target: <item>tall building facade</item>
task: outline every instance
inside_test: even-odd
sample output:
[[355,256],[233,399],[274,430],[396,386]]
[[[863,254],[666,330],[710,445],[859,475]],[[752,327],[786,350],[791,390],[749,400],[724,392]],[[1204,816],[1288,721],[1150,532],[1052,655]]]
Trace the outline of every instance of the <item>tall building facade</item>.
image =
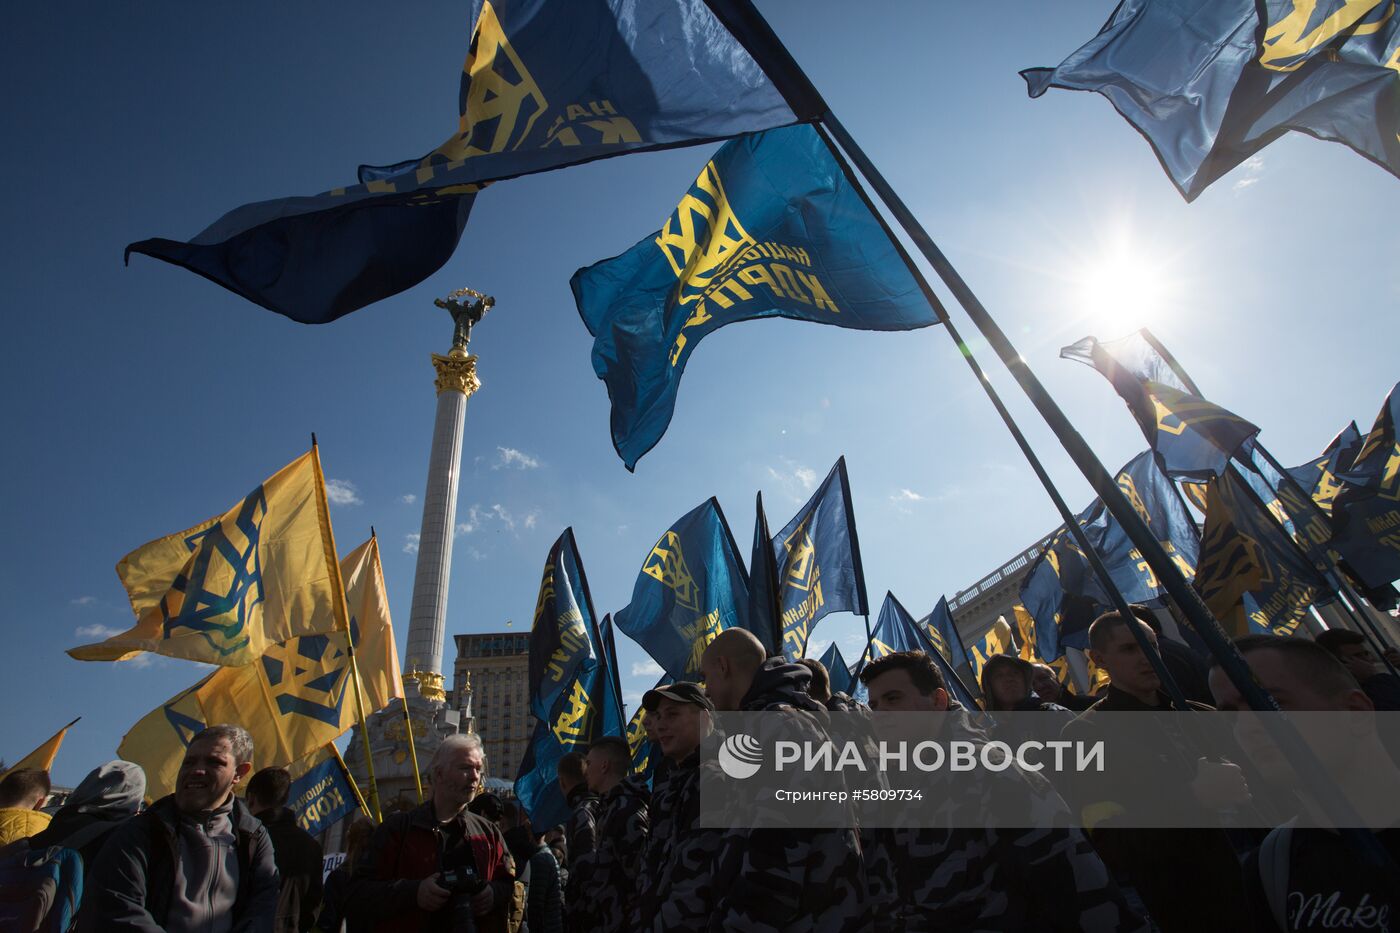
[[487,760],[487,775],[509,781],[515,779],[533,731],[534,720],[531,713],[529,690],[529,633],[507,632],[455,634],[457,654],[453,669],[453,707],[470,708],[474,721],[474,731],[481,737]]

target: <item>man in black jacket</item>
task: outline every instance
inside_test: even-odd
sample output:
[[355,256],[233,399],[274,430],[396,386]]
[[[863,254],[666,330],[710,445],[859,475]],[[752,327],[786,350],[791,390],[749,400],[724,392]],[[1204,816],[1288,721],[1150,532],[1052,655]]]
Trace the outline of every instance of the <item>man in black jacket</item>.
[[265,825],[272,842],[280,883],[276,928],[279,933],[297,933],[312,929],[322,896],[323,851],[320,843],[297,823],[295,814],[287,805],[291,781],[289,772],[283,768],[264,768],[250,779],[245,797],[249,810]]
[[272,931],[278,896],[278,879],[271,840],[266,829],[234,795],[234,789],[252,771],[253,743],[247,732],[234,724],[207,727],[190,741],[178,773],[175,791],[111,833],[85,886],[84,918],[88,929],[182,933],[211,930]]

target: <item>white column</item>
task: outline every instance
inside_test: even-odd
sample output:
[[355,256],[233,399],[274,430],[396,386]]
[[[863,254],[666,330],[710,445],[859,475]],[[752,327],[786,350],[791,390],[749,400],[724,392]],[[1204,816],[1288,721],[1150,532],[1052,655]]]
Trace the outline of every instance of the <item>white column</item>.
[[420,694],[429,699],[443,700],[442,654],[446,630],[446,613],[466,405],[469,397],[480,385],[475,370],[476,357],[456,348],[447,356],[433,354],[438,401],[424,502],[411,607],[404,679],[417,679]]

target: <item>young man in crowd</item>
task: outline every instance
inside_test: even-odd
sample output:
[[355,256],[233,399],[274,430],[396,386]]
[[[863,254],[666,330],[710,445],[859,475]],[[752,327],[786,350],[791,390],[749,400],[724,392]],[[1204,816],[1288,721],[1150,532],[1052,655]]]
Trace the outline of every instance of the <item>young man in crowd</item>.
[[[514,867],[498,825],[467,810],[481,782],[486,760],[479,735],[457,734],[445,738],[430,764],[431,794],[426,802],[412,810],[388,815],[375,832],[353,875],[346,915],[373,920],[378,933],[425,931],[451,928],[450,912],[468,913],[479,930],[503,930],[514,892]],[[474,892],[446,885],[459,878],[476,888]]]
[[1056,704],[1077,713],[1086,710],[1097,701],[1093,696],[1081,696],[1068,690],[1061,685],[1057,672],[1048,664],[1039,661],[1033,665],[1032,684],[1035,694],[1043,701]]
[[[557,764],[557,776],[560,788],[571,813],[564,829],[565,860],[560,866],[566,870],[565,885],[565,904],[578,904],[582,900],[578,886],[596,849],[597,831],[597,814],[601,798],[589,789],[586,779],[586,755],[576,751],[565,754]],[[571,912],[566,915],[566,927],[573,933],[587,933],[587,928],[574,925],[574,918],[582,918],[582,912]]]
[[36,769],[20,769],[9,772],[0,783],[0,847],[17,840],[29,838],[47,827],[52,816],[39,810],[50,793],[50,779],[47,771]]
[[[962,801],[974,812],[988,812],[991,799],[1024,801],[1026,829],[969,828],[922,826],[873,830],[866,856],[871,877],[894,877],[894,890],[875,895],[885,902],[872,905],[879,930],[984,930],[1124,931],[1145,929],[1142,920],[1134,914],[1084,835],[1076,828],[1048,828],[1068,821],[1068,808],[1045,779],[1014,766],[1002,771],[990,771],[977,787],[977,797]],[[890,712],[934,714],[958,712],[932,659],[923,651],[894,652],[869,662],[860,674],[877,717]],[[956,716],[941,716],[935,726],[941,738],[983,744],[987,737]],[[925,786],[925,794],[938,793],[936,786]]]
[[697,683],[680,682],[648,691],[643,698],[649,736],[663,756],[655,774],[650,809],[650,831],[640,873],[640,891],[632,926],[635,930],[666,931],[687,931],[705,927],[714,908],[713,869],[722,831],[697,827],[700,804],[700,744],[711,735],[713,705]]
[[1345,666],[1372,702],[1376,711],[1400,711],[1400,679],[1388,671],[1372,649],[1362,634],[1347,629],[1333,628],[1319,633],[1314,640]]
[[1048,711],[1069,712],[1066,708],[1049,699],[1038,696],[1034,689],[1034,668],[1029,662],[1011,655],[997,654],[988,658],[982,669],[980,684],[986,708],[990,711],[1025,712]]
[[[1145,722],[1135,742],[1117,744],[1115,756],[1136,755],[1133,771],[1176,776],[1160,783],[1178,789],[1169,795],[1142,792],[1139,785],[1105,776],[1101,782],[1079,781],[1080,799],[1073,800],[1096,848],[1120,884],[1133,889],[1163,933],[1197,933],[1206,928],[1239,929],[1248,922],[1236,853],[1219,821],[1221,813],[1251,804],[1244,773],[1228,759],[1239,752],[1198,723],[1161,716]],[[1091,658],[1111,679],[1096,704],[1065,727],[1063,738],[1090,742],[1100,736],[1106,713],[1165,713],[1172,708],[1154,668],[1129,625],[1135,625],[1152,647],[1158,643],[1154,630],[1138,615],[1126,621],[1115,611],[1096,618],[1089,631]],[[1181,828],[1141,828],[1150,814],[1171,814],[1160,820]],[[1187,700],[1190,709],[1175,716],[1209,716],[1211,707]]]
[[237,725],[213,725],[192,737],[177,775],[175,791],[112,831],[84,885],[83,923],[92,931],[140,930],[191,933],[213,930],[272,930],[277,907],[279,881],[269,832],[233,793],[252,771],[253,743],[250,735]]
[[295,813],[287,806],[291,780],[287,769],[273,767],[258,771],[248,782],[245,799],[249,809],[265,826],[271,839],[280,882],[276,929],[280,933],[297,933],[310,930],[315,922],[322,896],[323,854],[321,844],[297,823]]
[[631,753],[625,737],[605,736],[590,744],[586,759],[586,777],[589,789],[600,798],[597,820],[597,843],[593,856],[577,866],[580,877],[576,885],[577,897],[568,907],[571,927],[607,933],[625,931],[636,908],[640,867],[649,834],[649,811],[650,793],[645,776],[631,773]]
[[[1378,829],[1373,836],[1390,855],[1389,874],[1332,830],[1280,826],[1244,862],[1244,879],[1257,930],[1278,933],[1288,931],[1375,930],[1395,929],[1400,917],[1400,883],[1395,882],[1395,865],[1400,863],[1400,799],[1393,790],[1400,786],[1400,770],[1386,753],[1376,727],[1373,702],[1328,648],[1305,639],[1253,634],[1235,643],[1259,683],[1286,712],[1327,712],[1344,714],[1320,729],[1304,729],[1310,743],[1336,787],[1313,792],[1300,784],[1287,760],[1258,723],[1243,722],[1237,732],[1244,751],[1266,779],[1299,789],[1303,804],[1323,819],[1318,794],[1337,793],[1373,804],[1367,817]],[[1249,705],[1219,667],[1210,672],[1209,683],[1221,710],[1247,712]]]
[[[718,895],[713,924],[719,929],[833,931],[853,928],[866,913],[866,878],[856,831],[849,829],[756,829],[728,829],[722,837],[713,886]],[[760,640],[742,628],[730,628],[716,635],[700,658],[706,694],[718,711],[772,711],[816,713],[797,722],[817,742],[831,740],[821,722],[826,716],[825,707],[806,692],[812,673],[803,665],[788,662],[781,656],[768,658]]]

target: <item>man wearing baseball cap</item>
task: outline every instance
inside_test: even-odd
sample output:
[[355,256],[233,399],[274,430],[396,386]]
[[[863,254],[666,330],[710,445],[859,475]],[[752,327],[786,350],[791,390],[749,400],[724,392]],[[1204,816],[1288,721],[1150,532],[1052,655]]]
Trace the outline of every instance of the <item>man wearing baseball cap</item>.
[[637,910],[631,927],[656,931],[697,929],[705,924],[715,905],[712,887],[712,866],[721,838],[721,831],[696,827],[700,804],[700,744],[713,732],[712,703],[697,683],[679,682],[649,690],[642,700],[648,737],[659,747],[663,757],[655,774],[651,806],[651,831],[641,866]]

